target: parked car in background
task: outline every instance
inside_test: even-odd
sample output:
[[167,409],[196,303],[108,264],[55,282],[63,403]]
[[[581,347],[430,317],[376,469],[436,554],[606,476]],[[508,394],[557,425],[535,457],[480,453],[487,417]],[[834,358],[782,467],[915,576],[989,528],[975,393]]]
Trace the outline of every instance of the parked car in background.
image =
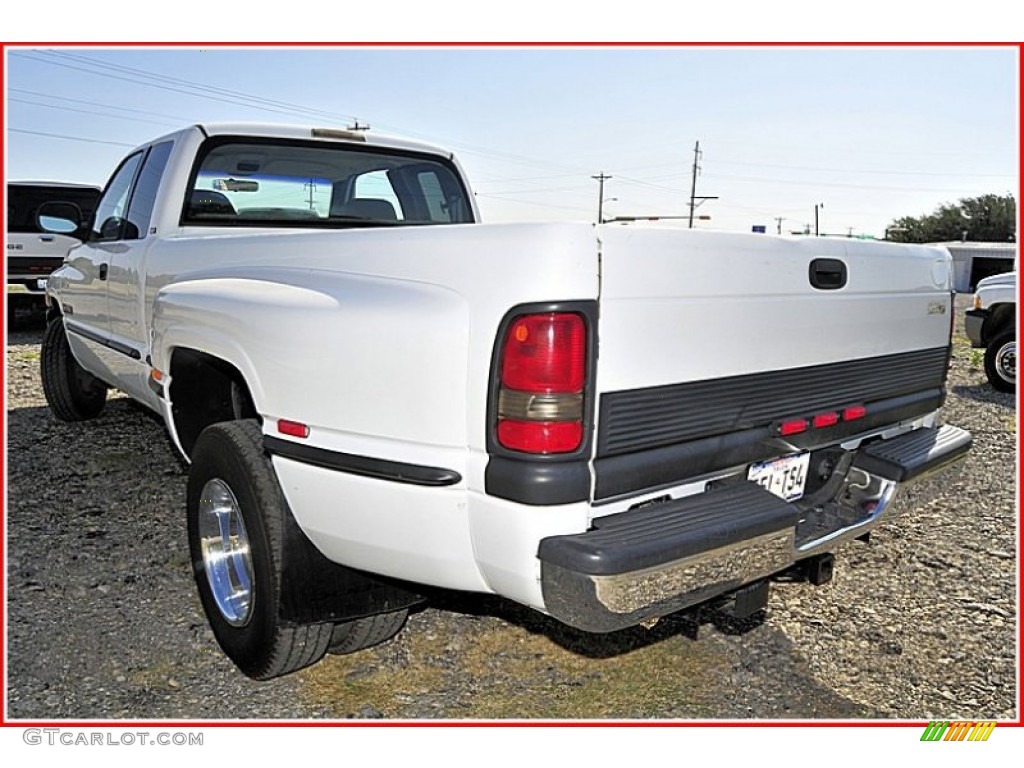
[[1016,271],[985,278],[978,283],[974,298],[974,307],[965,314],[965,331],[975,348],[985,348],[984,366],[988,381],[998,390],[1004,392],[1014,392],[1016,388],[1016,307],[1017,286]]
[[92,215],[101,190],[95,186],[61,182],[25,181],[7,183],[6,265],[8,302],[7,306],[9,327],[15,324],[19,309],[44,309],[45,288],[49,274],[61,265],[70,248],[80,243],[85,236],[81,228],[59,232],[47,231],[46,227],[55,222],[62,213],[76,214],[77,218],[65,217],[65,220],[87,222]]

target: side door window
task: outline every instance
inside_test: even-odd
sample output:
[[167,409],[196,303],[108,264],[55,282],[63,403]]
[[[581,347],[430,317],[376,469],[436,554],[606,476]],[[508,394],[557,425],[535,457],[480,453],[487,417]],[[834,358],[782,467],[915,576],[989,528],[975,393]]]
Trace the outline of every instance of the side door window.
[[98,205],[90,237],[90,241],[108,241],[122,239],[127,221],[125,216],[133,181],[144,154],[140,151],[128,157],[117,170],[111,179]]
[[127,222],[123,235],[123,239],[134,239],[145,238],[149,232],[151,218],[161,178],[174,142],[163,142],[152,147],[149,151],[138,177],[128,205]]

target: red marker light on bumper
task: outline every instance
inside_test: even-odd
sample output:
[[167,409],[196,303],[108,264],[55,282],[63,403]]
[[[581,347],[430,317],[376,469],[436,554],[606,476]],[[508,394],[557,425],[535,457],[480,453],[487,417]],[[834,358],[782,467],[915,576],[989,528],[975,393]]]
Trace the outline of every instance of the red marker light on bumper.
[[813,418],[813,427],[817,429],[830,427],[838,423],[839,419],[839,414],[836,412],[831,412],[815,415]]
[[778,434],[784,436],[798,434],[806,431],[808,427],[808,423],[806,419],[793,419],[781,422],[778,426]]
[[844,421],[850,421],[862,418],[866,415],[866,407],[862,405],[856,405],[845,408],[843,411],[842,417]]

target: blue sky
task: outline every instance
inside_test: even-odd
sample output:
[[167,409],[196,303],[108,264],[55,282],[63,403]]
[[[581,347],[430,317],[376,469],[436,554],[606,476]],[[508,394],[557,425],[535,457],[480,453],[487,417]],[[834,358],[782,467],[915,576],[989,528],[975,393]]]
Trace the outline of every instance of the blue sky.
[[687,212],[694,143],[699,139],[703,153],[696,194],[719,196],[701,206],[702,227],[746,232],[755,224],[790,231],[813,225],[815,204],[819,204],[823,232],[883,234],[886,225],[898,216],[923,214],[962,197],[1018,191],[1018,117],[1017,50],[1004,48],[571,48],[502,49],[441,48],[390,49],[7,49],[7,179],[63,179],[101,184],[128,147],[192,122],[239,120],[341,125],[356,119],[378,131],[436,142],[454,150],[466,168],[486,220],[595,219],[599,186],[590,176],[607,173],[605,216],[681,216]]

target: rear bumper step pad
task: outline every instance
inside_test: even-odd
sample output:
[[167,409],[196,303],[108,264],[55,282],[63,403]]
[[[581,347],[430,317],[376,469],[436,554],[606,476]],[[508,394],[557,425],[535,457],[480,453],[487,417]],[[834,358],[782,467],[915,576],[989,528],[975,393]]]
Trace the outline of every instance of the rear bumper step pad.
[[938,428],[921,428],[897,437],[864,447],[858,453],[854,466],[874,475],[901,483],[905,483],[935,472],[965,456],[972,446],[972,435],[965,430],[951,425],[944,425]]
[[753,483],[743,483],[642,509],[596,519],[595,529],[582,534],[550,537],[542,540],[539,549],[545,605],[550,613],[566,623],[588,631],[608,632],[687,607],[788,567],[794,559],[794,532],[800,511]]

